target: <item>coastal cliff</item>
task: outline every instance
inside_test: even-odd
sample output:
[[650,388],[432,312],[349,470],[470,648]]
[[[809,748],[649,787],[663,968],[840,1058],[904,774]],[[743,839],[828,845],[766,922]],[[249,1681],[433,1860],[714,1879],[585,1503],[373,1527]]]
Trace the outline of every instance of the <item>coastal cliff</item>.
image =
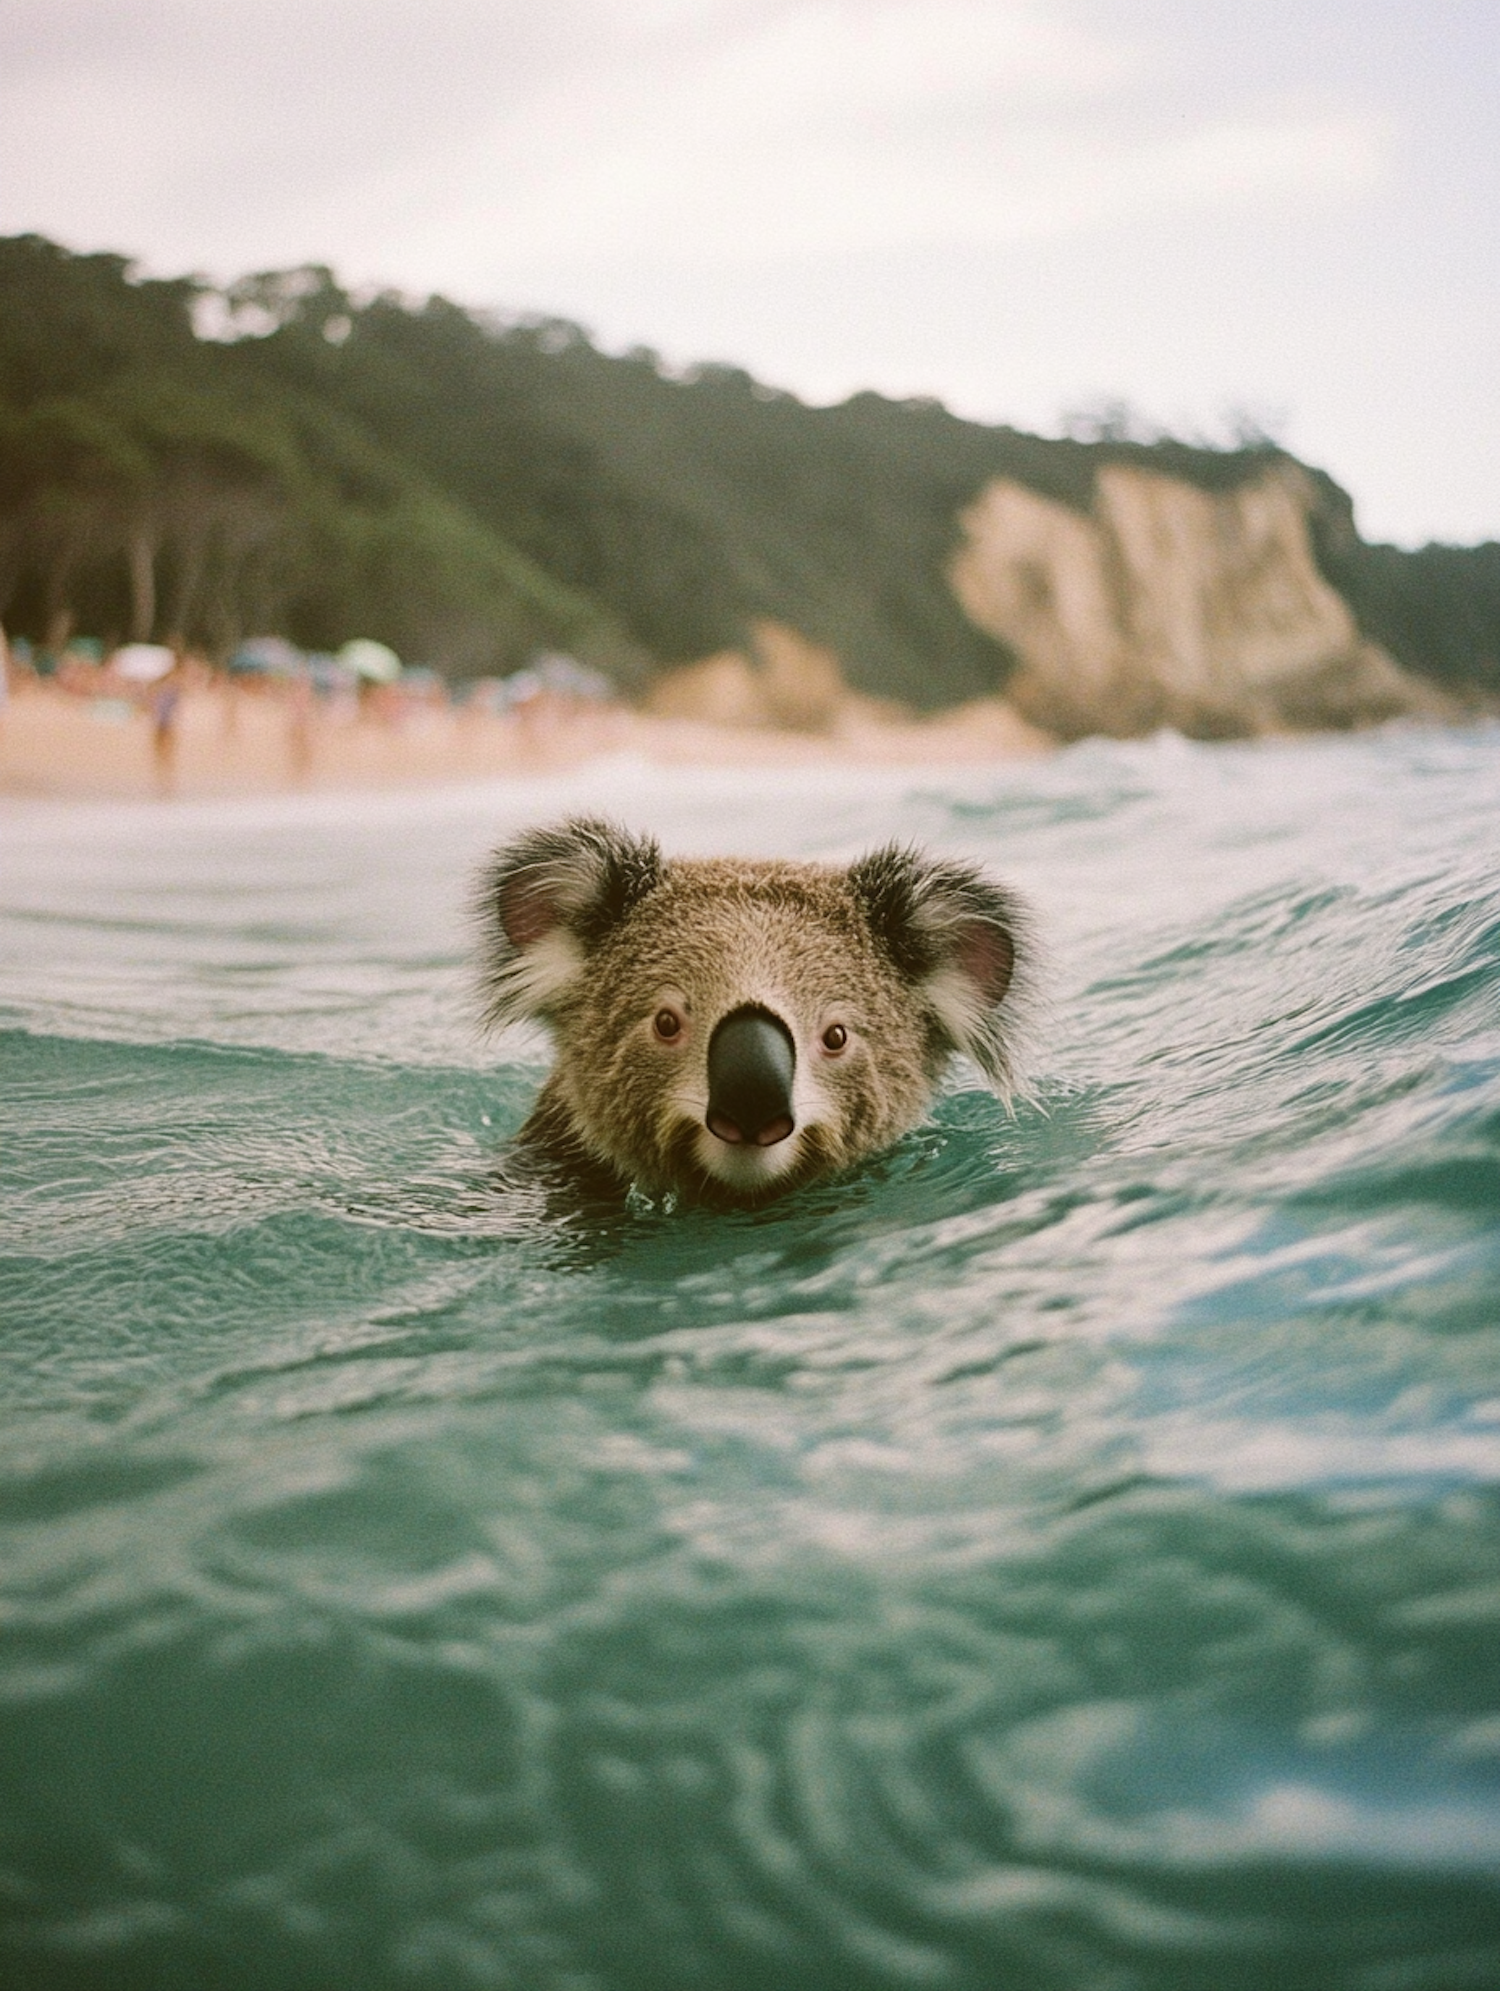
[[657,676],[641,702],[647,719],[827,742],[866,758],[963,758],[1033,754],[1055,744],[1050,734],[1023,719],[1008,700],[992,694],[923,715],[898,701],[863,694],[849,687],[838,653],[789,626],[764,617],[752,623],[744,648],[725,650]]
[[1005,694],[1028,721],[1067,738],[1100,732],[1124,737],[1168,726],[1201,738],[1368,724],[1403,715],[1443,716],[1451,703],[1361,634],[1349,605],[1318,569],[1310,527],[1319,495],[1302,467],[1282,458],[1249,482],[1218,492],[1121,462],[1099,466],[1092,505],[1086,512],[1048,498],[1009,478],[994,478],[961,516],[964,541],[949,570],[953,590],[974,624],[1009,647],[1018,659]]

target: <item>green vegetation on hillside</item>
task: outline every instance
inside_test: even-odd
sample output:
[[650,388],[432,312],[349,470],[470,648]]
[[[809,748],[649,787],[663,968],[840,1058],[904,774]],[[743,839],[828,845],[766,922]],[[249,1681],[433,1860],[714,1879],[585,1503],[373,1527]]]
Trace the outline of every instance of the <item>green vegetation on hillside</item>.
[[[998,688],[1012,660],[963,616],[945,580],[962,508],[997,474],[1085,508],[1100,461],[1135,460],[1209,488],[1233,486],[1277,456],[1273,444],[1219,451],[1172,442],[1050,440],[961,421],[933,402],[895,403],[869,393],[817,410],[723,365],[669,378],[650,353],[608,357],[571,324],[493,322],[442,299],[354,298],[319,267],[247,278],[222,295],[193,280],[138,280],[122,257],[74,254],[34,236],[0,242],[0,619],[43,642],[71,625],[107,636],[183,636],[220,652],[249,632],[277,629],[314,648],[366,633],[456,677],[513,667],[539,644],[566,646],[631,687],[652,670],[739,642],[755,617],[774,616],[835,647],[857,687],[929,708]],[[1321,558],[1368,628],[1405,663],[1452,683],[1500,684],[1500,548],[1431,548],[1415,555],[1361,545],[1338,488],[1326,480]],[[194,329],[216,313],[220,338]]]
[[282,630],[310,647],[332,646],[357,631],[460,675],[516,665],[540,643],[562,643],[621,672],[640,665],[634,647],[592,602],[547,573],[346,408],[308,368],[302,385],[278,348],[309,336],[299,325],[272,340],[225,343],[196,337],[192,312],[203,291],[192,282],[133,281],[122,258],[72,255],[35,237],[0,242],[0,615],[9,627],[46,644],[76,626],[107,636],[181,636],[219,652],[253,631]]

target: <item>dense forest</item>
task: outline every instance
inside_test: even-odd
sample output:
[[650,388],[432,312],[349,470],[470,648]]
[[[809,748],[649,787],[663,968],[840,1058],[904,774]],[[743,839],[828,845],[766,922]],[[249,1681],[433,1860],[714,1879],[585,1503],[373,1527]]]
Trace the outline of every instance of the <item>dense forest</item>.
[[[72,253],[35,235],[0,240],[0,622],[45,646],[78,629],[105,638],[180,637],[220,654],[250,632],[277,631],[315,649],[367,634],[455,678],[512,669],[540,645],[568,648],[633,690],[657,669],[739,642],[755,617],[774,616],[835,648],[857,688],[931,708],[1001,687],[1012,659],[964,618],[945,579],[961,508],[997,474],[1085,508],[1101,461],[1135,460],[1214,489],[1252,477],[1279,453],[1269,441],[1221,451],[1170,441],[1047,439],[959,420],[934,401],[894,402],[870,393],[818,409],[718,364],[671,377],[649,351],[607,356],[571,323],[487,318],[441,298],[353,297],[322,267],[248,277],[223,292],[195,279],[140,279],[122,256]],[[1346,495],[1320,475],[1319,558],[1367,631],[1410,667],[1448,683],[1500,687],[1500,545],[1404,551],[1360,542]]]

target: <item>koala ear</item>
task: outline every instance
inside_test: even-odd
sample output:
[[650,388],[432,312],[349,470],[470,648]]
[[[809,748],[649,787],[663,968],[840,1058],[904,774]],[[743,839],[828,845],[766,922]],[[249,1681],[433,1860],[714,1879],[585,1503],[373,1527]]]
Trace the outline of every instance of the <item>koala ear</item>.
[[662,879],[663,862],[658,844],[598,818],[574,818],[552,827],[531,831],[496,852],[480,875],[475,905],[481,933],[481,978],[485,1022],[491,1025],[548,1018],[560,1007],[585,967],[590,950]]
[[912,848],[891,844],[853,863],[848,881],[878,943],[920,995],[948,1046],[970,1057],[997,1091],[1007,1096],[1018,1083],[1013,1054],[1014,979],[1027,957],[1030,921],[1024,903],[971,864],[925,856]]

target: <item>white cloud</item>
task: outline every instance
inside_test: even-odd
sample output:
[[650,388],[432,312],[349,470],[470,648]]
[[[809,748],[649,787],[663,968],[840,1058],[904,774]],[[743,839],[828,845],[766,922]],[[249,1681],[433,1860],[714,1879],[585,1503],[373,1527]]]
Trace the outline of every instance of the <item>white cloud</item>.
[[[340,259],[345,218],[359,226],[367,188],[393,170],[412,170],[491,117],[505,99],[518,103],[569,62],[579,4],[538,9],[522,0],[442,0],[421,10],[391,0],[10,0],[0,15],[0,230],[36,229],[73,242],[140,250],[157,268],[204,265],[237,270],[256,260]],[[304,214],[331,216],[336,232],[313,249],[297,233]]]
[[936,245],[999,246],[1147,215],[1362,191],[1380,179],[1385,136],[1376,120],[1340,109],[1279,108],[1179,122],[1149,113],[1150,77],[1133,47],[1084,26],[1057,0],[565,0],[545,9],[456,0],[424,10],[326,0],[320,5],[52,4],[23,0],[7,34],[16,42],[0,123],[9,169],[0,226],[33,226],[225,267],[238,240],[247,261],[329,258],[371,273],[452,285],[641,260],[694,269]]
[[709,268],[802,257],[944,245],[988,248],[1147,215],[1362,192],[1380,180],[1386,136],[1377,120],[1337,109],[1277,108],[1175,128],[1141,116],[1134,104],[1139,65],[1130,50],[1068,26],[1057,8],[967,0],[883,0],[858,6],[826,1],[720,19],[716,35],[671,42],[648,34],[511,105],[446,159],[391,178],[387,211],[406,215],[405,251],[438,267],[463,267],[480,255],[491,270],[526,272],[637,260]]

